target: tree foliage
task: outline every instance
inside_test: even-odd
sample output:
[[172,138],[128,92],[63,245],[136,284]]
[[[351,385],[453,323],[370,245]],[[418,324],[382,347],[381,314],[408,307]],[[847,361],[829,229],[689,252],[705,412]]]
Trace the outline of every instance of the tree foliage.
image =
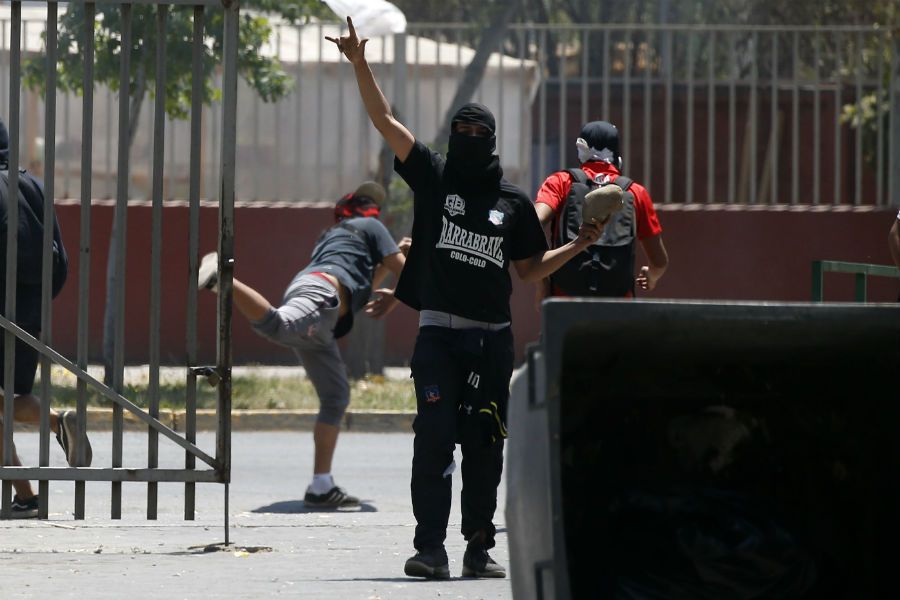
[[[325,14],[326,9],[317,0],[245,0],[242,4],[239,31],[238,66],[240,74],[265,102],[274,102],[290,93],[293,81],[284,71],[276,58],[262,55],[260,51],[272,35],[271,15],[275,15],[288,22],[298,23],[310,17]],[[192,74],[193,7],[178,5],[170,7],[166,29],[166,78],[165,82],[166,110],[171,117],[185,118],[190,110]],[[157,34],[157,8],[149,5],[134,5],[132,9],[132,30],[128,92],[138,109],[145,93],[155,94]],[[115,91],[120,89],[120,59],[122,51],[122,8],[118,5],[98,4],[94,21],[95,50],[94,84],[105,84]],[[85,6],[81,3],[70,3],[58,23],[59,58],[57,67],[58,85],[61,90],[83,93]],[[209,103],[220,95],[213,82],[213,75],[222,58],[224,14],[222,10],[208,9],[204,12],[204,46],[202,64],[204,78],[203,101]],[[35,58],[25,62],[24,81],[30,88],[44,91],[46,65],[43,58]]]

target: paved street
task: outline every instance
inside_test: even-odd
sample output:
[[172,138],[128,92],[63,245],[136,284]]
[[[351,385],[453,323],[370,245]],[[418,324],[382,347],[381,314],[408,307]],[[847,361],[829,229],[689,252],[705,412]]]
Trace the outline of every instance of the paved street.
[[[50,482],[50,521],[0,521],[0,595],[4,600],[24,598],[259,598],[270,597],[366,599],[511,599],[510,580],[467,580],[459,579],[464,543],[459,532],[459,470],[454,475],[454,502],[447,543],[453,578],[450,582],[428,582],[404,577],[403,562],[412,553],[413,517],[408,494],[412,443],[411,434],[346,434],[340,439],[334,472],[338,483],[365,500],[360,509],[335,512],[305,512],[301,499],[311,470],[312,442],[310,433],[235,433],[233,439],[233,466],[230,490],[231,540],[235,546],[227,551],[204,551],[204,547],[224,541],[223,517],[224,491],[220,484],[197,484],[197,521],[186,522],[181,519],[183,484],[160,484],[159,521],[145,521],[146,484],[124,484],[122,521],[109,520],[109,483],[87,483],[87,520],[73,521],[73,482]],[[125,434],[125,466],[141,467],[146,464],[146,434]],[[505,486],[501,485],[497,522],[500,533],[493,557],[508,566],[507,540],[504,526]],[[37,457],[37,433],[16,433],[16,442],[25,463]],[[176,467],[183,464],[183,451],[161,438],[160,467]],[[95,465],[110,465],[110,434],[93,434]],[[201,449],[214,453],[213,433],[199,435]],[[63,454],[53,440],[51,464],[64,467]]]

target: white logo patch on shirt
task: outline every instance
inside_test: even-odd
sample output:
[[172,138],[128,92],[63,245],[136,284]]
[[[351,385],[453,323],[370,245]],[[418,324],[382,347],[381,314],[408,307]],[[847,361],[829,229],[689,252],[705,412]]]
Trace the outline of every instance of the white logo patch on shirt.
[[482,268],[489,261],[502,269],[504,265],[503,244],[503,236],[488,236],[472,232],[460,227],[442,216],[442,229],[439,241],[435,248],[452,250],[451,255],[456,259]]
[[456,194],[450,194],[446,196],[444,208],[450,216],[465,215],[465,200]]
[[504,218],[504,213],[498,210],[490,210],[488,218],[489,222],[490,222],[496,226],[502,225]]

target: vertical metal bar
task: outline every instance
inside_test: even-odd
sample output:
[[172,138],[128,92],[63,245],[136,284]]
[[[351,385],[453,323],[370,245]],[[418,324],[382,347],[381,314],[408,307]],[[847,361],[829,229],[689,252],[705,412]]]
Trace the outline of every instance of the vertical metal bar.
[[415,37],[414,49],[415,63],[413,115],[414,131],[421,131],[420,101],[421,95],[421,73],[420,46],[421,36],[417,35]]
[[[527,172],[523,174],[522,181],[531,187],[533,169],[531,163],[530,156],[531,158],[532,134],[530,124],[530,111],[526,111],[526,95],[527,83],[525,62],[526,54],[526,44],[527,36],[525,30],[519,30],[519,110],[519,126],[521,132],[528,132],[527,140],[523,140],[519,145],[519,159],[520,163],[523,167],[527,166]],[[537,76],[542,77],[542,74],[538,73]]]
[[652,162],[652,148],[651,144],[653,124],[652,123],[652,112],[651,108],[652,100],[651,73],[651,44],[652,34],[648,32],[645,36],[644,61],[644,131],[642,151],[644,161],[643,184],[648,190],[651,186]]
[[436,58],[433,68],[435,88],[435,123],[439,124],[443,117],[441,103],[441,78],[442,74],[441,65],[441,40],[439,32],[435,30],[434,37],[436,48]]
[[[166,94],[166,35],[168,12],[168,5],[158,5],[157,9],[154,125],[153,134],[152,211],[151,238],[150,311],[150,346],[149,351],[148,414],[155,419],[159,418],[160,333],[161,323],[161,263],[163,200],[164,155],[166,114],[165,110]],[[159,464],[158,432],[152,428],[148,428],[148,468],[157,468]],[[147,519],[153,520],[157,518],[157,505],[158,483],[149,481],[147,491]]]
[[[888,159],[889,170],[888,179],[888,203],[899,203],[898,194],[900,194],[900,119],[891,117],[890,121]],[[894,35],[893,39],[890,70],[889,93],[888,101],[890,108],[890,114],[896,115],[900,114],[900,36]]]
[[[793,40],[793,85],[792,108],[792,162],[791,205],[797,204],[799,200],[799,75],[800,71],[799,60],[799,32],[794,31]],[[818,127],[814,124],[814,130],[818,132]],[[817,182],[817,178],[814,178],[814,186]],[[814,192],[814,203],[816,197]]]
[[[4,316],[12,322],[16,323],[16,302],[18,225],[19,215],[17,196],[19,176],[21,129],[20,125],[21,83],[21,2],[15,1],[11,6],[10,66],[9,89],[9,139],[8,184],[7,221],[5,292],[5,307]],[[14,421],[14,393],[7,392],[14,387],[8,384],[4,393],[3,420],[3,466],[12,466],[15,462],[13,439]],[[5,360],[3,365],[5,382],[13,382],[15,370],[15,344],[16,338],[12,331],[4,329]],[[11,513],[11,481],[5,478],[2,483],[2,500],[0,500],[0,513],[5,517]]]
[[885,202],[884,191],[884,130],[883,126],[884,114],[883,110],[885,93],[884,85],[885,75],[884,53],[889,43],[886,34],[879,33],[875,35],[881,38],[881,42],[877,44],[877,72],[875,97],[876,98],[876,185],[875,204],[879,206],[890,205],[889,201]]
[[709,50],[707,66],[708,70],[707,127],[707,195],[706,202],[711,203],[716,200],[715,181],[715,162],[716,158],[715,145],[715,117],[716,113],[715,100],[715,67],[716,35],[714,30],[709,32]]
[[[8,76],[2,78],[2,94],[0,98],[4,103],[2,107],[3,114],[9,115],[8,97],[9,99],[9,80]],[[7,21],[0,21],[0,48],[7,48],[7,42],[6,25]]]
[[558,169],[562,170],[567,167],[567,157],[566,146],[567,130],[568,86],[565,57],[565,52],[559,52],[558,60],[559,82],[559,129],[558,133],[559,147],[559,158]]
[[[336,84],[338,89],[336,110],[337,122],[335,125],[338,140],[344,140],[344,92],[347,69],[337,69]],[[335,189],[329,192],[329,196],[334,197],[339,197],[342,192],[343,184],[342,178],[343,166],[344,161],[337,159],[335,167]],[[385,44],[381,43],[382,57],[381,64],[384,65],[383,54]],[[340,28],[339,35],[344,35],[344,27],[342,23]],[[375,53],[370,51],[370,56]],[[343,60],[339,55],[338,60]]]
[[[46,223],[53,222],[45,216],[52,215],[55,222],[56,217],[54,207],[55,181],[55,144],[49,141],[56,139],[56,105],[57,83],[56,67],[58,52],[58,35],[56,25],[58,18],[58,4],[50,1],[47,6],[46,51],[46,77],[45,122],[44,134],[47,141],[44,146],[44,200],[43,211]],[[44,227],[43,244],[41,319],[40,341],[50,347],[52,341],[52,298],[50,281],[52,281],[52,255],[53,227]],[[41,354],[41,397],[39,466],[44,467],[49,466],[51,363],[48,356]],[[39,517],[45,520],[48,516],[49,482],[42,479],[39,483]]]
[[[117,192],[114,229],[118,232],[115,242],[115,308],[113,371],[113,388],[118,394],[123,394],[124,358],[125,262],[127,230],[127,213],[130,177],[129,136],[130,108],[130,99],[128,94],[119,94],[118,164],[117,173]],[[122,466],[124,420],[121,406],[117,404],[113,406],[112,431],[112,467],[117,468]],[[121,34],[122,48],[132,48],[133,7],[129,4],[122,4],[121,9],[122,30]],[[130,52],[120,52],[119,90],[129,89],[130,81]],[[121,519],[121,482],[111,482],[111,519]]]
[[687,58],[687,81],[686,85],[687,89],[686,106],[687,113],[686,118],[686,178],[684,203],[693,203],[694,171],[695,167],[694,144],[694,80],[695,58],[695,35],[692,31],[688,31]]
[[732,31],[728,37],[730,64],[730,75],[728,87],[729,98],[728,113],[728,196],[727,200],[729,204],[736,202],[736,82],[739,77],[737,59],[736,34]]
[[[177,146],[175,120],[166,118],[164,113],[163,118],[169,135],[165,136],[168,142],[168,148],[167,152],[168,158],[163,160],[163,169],[167,176],[168,185],[165,186],[163,199],[173,199],[176,197],[178,165],[179,165]],[[152,191],[148,193],[152,197]]]
[[778,136],[779,126],[779,89],[778,76],[779,64],[778,60],[779,50],[779,34],[776,30],[772,35],[771,89],[771,105],[770,109],[771,121],[768,153],[770,157],[770,185],[769,204],[778,203],[778,162],[779,158],[778,151],[779,140]]
[[108,87],[105,98],[106,129],[104,159],[106,169],[104,174],[105,178],[104,192],[107,199],[113,198],[114,190],[114,184],[112,158],[112,144],[113,112],[111,109],[113,102],[113,93]]
[[[323,29],[323,24],[319,22],[318,29],[318,60],[316,72],[316,89],[317,95],[316,110],[316,114],[320,115],[324,114],[323,80],[323,66],[324,60],[323,53],[324,49],[323,42],[324,38]],[[316,152],[315,162],[316,184],[315,188],[317,201],[323,197],[322,173],[323,159],[322,154],[323,150],[320,142],[315,144]],[[323,119],[317,117],[316,122],[316,140],[319,142],[323,139]],[[343,60],[339,56],[338,61]]]
[[303,117],[303,104],[302,99],[304,88],[302,84],[304,64],[302,56],[302,43],[304,26],[298,24],[295,28],[297,36],[297,59],[295,77],[296,91],[294,95],[295,101],[295,129],[293,134],[294,146],[294,176],[292,184],[293,188],[293,199],[298,200],[303,199],[302,185],[304,172],[302,160]]
[[606,27],[603,31],[603,88],[602,92],[603,96],[603,120],[611,121],[612,119],[610,112],[611,103],[610,92],[611,67],[610,62],[610,30]]
[[[394,52],[392,77],[394,89],[392,93],[394,100],[394,110],[400,119],[406,119],[407,111],[408,72],[407,55],[407,33],[402,33],[392,34],[392,40]],[[368,116],[362,113],[364,131],[369,131]],[[392,171],[388,169],[387,173],[388,177]],[[370,147],[366,144],[366,148]]]
[[589,82],[589,63],[588,59],[589,55],[589,30],[585,29],[582,33],[581,71],[581,117],[580,121],[581,125],[585,124],[589,119],[588,104],[589,98],[588,94]]
[[625,56],[623,78],[623,121],[624,133],[623,146],[620,150],[622,156],[627,157],[630,151],[631,131],[631,79],[632,57],[633,50],[632,46],[633,42],[632,32],[630,29],[625,32]]
[[752,62],[751,71],[750,116],[750,140],[749,149],[750,155],[749,179],[749,202],[755,205],[758,201],[757,177],[759,172],[757,161],[758,139],[758,70],[759,39],[758,32],[754,31],[752,35],[752,49],[749,55]]
[[855,301],[859,303],[865,303],[867,300],[867,277],[866,273],[856,273],[855,278]]
[[[274,170],[271,180],[274,186],[273,199],[278,200],[282,200],[282,173],[284,169],[282,167],[282,160],[284,155],[281,148],[282,134],[282,108],[283,100],[279,100],[273,103],[274,121],[273,134],[274,140],[275,154],[272,158],[270,165]],[[279,24],[276,34],[276,40],[275,44],[277,60],[282,62],[282,25]],[[344,73],[345,69],[339,69],[339,72]]]
[[812,290],[811,297],[813,302],[822,302],[824,295],[824,270],[822,261],[817,260],[812,262],[812,273],[811,277],[812,283]]
[[[188,289],[186,318],[187,326],[186,337],[187,365],[194,366],[198,360],[197,305],[197,277],[199,262],[200,175],[202,132],[201,127],[203,103],[204,12],[204,6],[194,6],[193,21],[191,115],[189,214]],[[197,376],[191,369],[186,370],[185,439],[193,445],[196,441]],[[196,483],[185,482],[184,520],[195,519]],[[195,470],[196,458],[189,452],[185,452],[185,469]],[[298,172],[302,170],[298,159]]]
[[[505,38],[499,41],[497,50],[498,58],[498,96],[497,119],[498,127],[502,132],[504,129],[504,100],[504,83],[506,78],[504,68],[504,46]],[[511,136],[504,135],[503,139],[511,139]],[[406,88],[404,79],[404,90]]]
[[[221,134],[220,130],[221,120],[221,101],[210,104],[210,127],[211,131],[210,150],[210,173],[212,178],[208,188],[211,191],[206,195],[212,199],[218,200],[221,190],[219,184],[220,177],[221,175],[218,170],[220,165],[217,159],[216,151],[220,146],[220,142]],[[217,83],[220,90],[221,88],[221,77],[213,75],[214,80],[218,79]]]
[[547,31],[543,28],[540,33],[538,53],[542,72],[539,93],[539,131],[538,154],[538,172],[541,177],[545,175],[547,166],[546,155],[547,131],[547,86],[546,84],[549,73],[547,66]]
[[841,71],[843,62],[841,56],[843,37],[840,32],[835,34],[835,48],[836,52],[835,57],[836,62],[835,67],[836,79],[834,95],[835,96],[834,117],[834,163],[833,167],[834,175],[834,184],[833,205],[839,205],[843,196],[841,189],[842,181],[841,170],[842,172],[841,129],[842,91],[842,76]]
[[[253,200],[261,200],[260,189],[260,172],[262,165],[257,161],[260,154],[260,98],[254,93],[251,100],[252,110],[252,136],[254,152],[254,166],[252,170],[253,191],[252,196]],[[341,95],[339,91],[338,96]]]
[[[220,377],[218,389],[218,424],[216,440],[216,456],[223,483],[230,483],[231,447],[231,382],[232,348],[231,330],[234,253],[234,218],[236,146],[237,89],[239,6],[238,1],[225,6],[225,17],[223,59],[224,65],[222,130],[220,222],[219,241],[219,281],[218,310],[217,371]],[[226,524],[226,539],[228,533]]]
[[665,53],[666,60],[665,69],[666,78],[665,133],[664,143],[665,147],[664,176],[665,177],[664,202],[673,202],[672,196],[673,184],[672,180],[673,144],[673,119],[674,68],[671,62],[673,54],[673,32],[669,29],[664,33]]
[[[91,178],[93,147],[92,143],[94,69],[94,27],[96,8],[95,3],[85,3],[85,27],[83,44],[84,69],[82,85],[83,89],[81,167],[80,181],[81,193],[81,224],[79,270],[79,323],[78,362],[81,369],[86,370],[88,359],[88,325],[90,286],[91,228]],[[87,391],[86,384],[80,377],[77,382],[76,427],[77,434],[80,439],[85,434],[87,411]],[[75,519],[85,519],[85,482],[75,482]],[[84,464],[84,445],[79,443],[76,459],[79,465]]]
[[855,63],[856,83],[856,109],[858,121],[855,131],[855,168],[854,205],[860,205],[862,201],[862,180],[863,174],[862,153],[863,139],[862,134],[863,130],[862,117],[862,102],[863,90],[862,81],[864,66],[863,33],[858,31],[857,36]]
[[814,61],[812,73],[813,79],[813,193],[813,204],[819,204],[821,201],[821,179],[820,175],[821,155],[821,104],[819,71],[821,59],[821,51],[820,53],[821,39],[819,33],[815,32],[813,37]]
[[[152,177],[153,163],[153,156],[151,148],[152,141],[153,121],[153,112],[150,110],[142,110],[141,114],[146,121],[147,140],[146,143],[147,147],[146,158],[147,175],[146,180],[148,183]],[[137,180],[137,173],[132,171],[129,176],[129,194],[134,193],[132,190],[142,190]],[[138,196],[149,202],[151,193],[150,186],[145,184],[143,190],[145,194]],[[138,137],[136,131],[135,139]]]
[[[70,101],[71,95],[68,91],[63,94],[63,136],[67,144],[71,141],[70,132]],[[67,152],[65,158],[63,169],[63,196],[70,199],[72,196],[69,185],[70,181],[71,159],[71,152]]]
[[[455,62],[457,77],[462,78],[464,70],[462,64],[462,45],[463,47],[462,32],[460,29],[455,29],[454,36],[455,40],[454,41],[456,49],[456,64]],[[482,90],[482,82],[480,81],[474,92],[475,97],[474,100],[479,103],[483,103],[481,96]]]

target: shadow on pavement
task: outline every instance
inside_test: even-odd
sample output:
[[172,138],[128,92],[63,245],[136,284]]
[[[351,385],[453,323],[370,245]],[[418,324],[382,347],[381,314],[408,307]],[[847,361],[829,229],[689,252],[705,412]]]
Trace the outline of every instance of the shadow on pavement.
[[330,513],[337,512],[341,513],[348,512],[377,512],[377,508],[373,505],[363,501],[359,505],[335,508],[307,507],[303,500],[288,500],[286,501],[281,501],[257,508],[249,512],[256,513],[295,514],[326,512]]

